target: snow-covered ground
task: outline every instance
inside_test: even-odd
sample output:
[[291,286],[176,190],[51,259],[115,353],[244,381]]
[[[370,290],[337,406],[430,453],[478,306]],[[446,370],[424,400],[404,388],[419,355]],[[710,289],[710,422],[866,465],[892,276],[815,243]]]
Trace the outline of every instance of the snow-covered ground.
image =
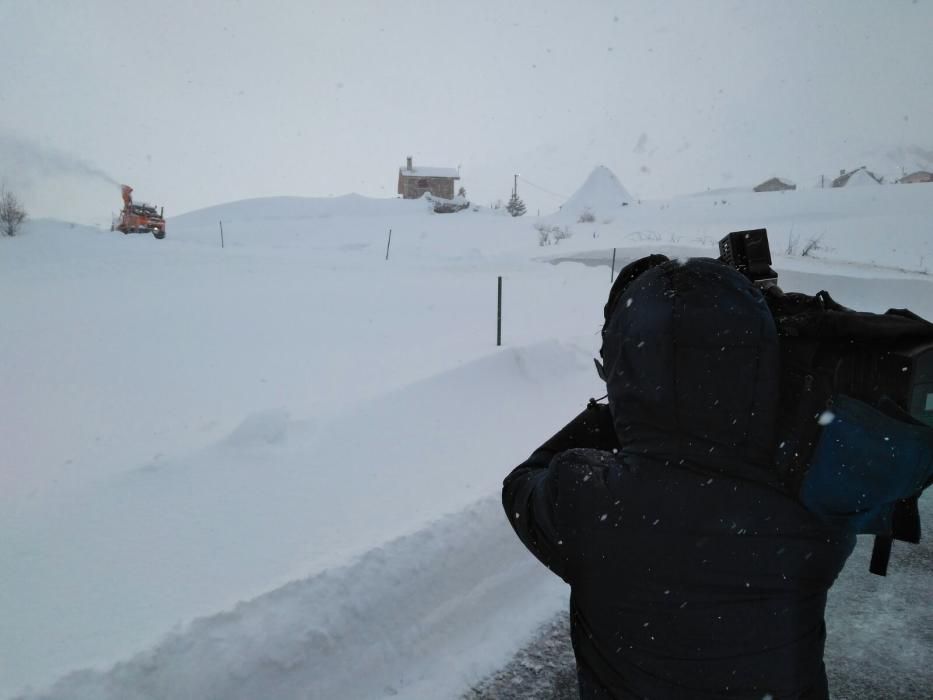
[[[712,193],[663,202],[633,202],[604,168],[573,197],[595,215],[594,222],[578,223],[573,206],[541,221],[570,226],[572,238],[541,248],[532,217],[513,219],[485,209],[435,216],[425,202],[344,197],[329,199],[274,198],[231,203],[170,219],[165,241],[49,221],[33,221],[18,238],[0,240],[0,359],[0,697],[95,698],[431,698],[454,697],[494,669],[565,602],[567,590],[524,552],[498,510],[501,477],[601,389],[592,366],[610,274],[604,263],[618,247],[617,265],[651,251],[713,256],[723,232],[767,226],[784,289],[812,292],[825,287],[842,303],[871,311],[903,306],[933,318],[933,186],[920,185],[767,193]],[[496,348],[496,281],[503,276],[503,347]]]

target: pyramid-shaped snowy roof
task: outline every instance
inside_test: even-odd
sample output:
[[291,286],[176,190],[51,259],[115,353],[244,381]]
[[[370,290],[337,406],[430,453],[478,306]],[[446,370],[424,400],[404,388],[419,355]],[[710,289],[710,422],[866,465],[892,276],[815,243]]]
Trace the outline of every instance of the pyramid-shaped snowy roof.
[[636,200],[625,188],[611,170],[605,166],[600,165],[593,170],[584,183],[565,203],[561,208],[561,213],[577,216],[585,211],[598,215],[615,209],[625,204],[631,204]]

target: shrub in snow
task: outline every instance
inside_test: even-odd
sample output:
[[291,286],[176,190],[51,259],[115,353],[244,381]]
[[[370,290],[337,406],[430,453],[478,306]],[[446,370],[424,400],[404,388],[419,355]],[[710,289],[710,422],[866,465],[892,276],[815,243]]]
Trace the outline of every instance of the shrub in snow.
[[433,212],[438,213],[455,213],[470,207],[470,202],[465,200],[461,201],[457,200],[434,200]]
[[629,239],[641,241],[661,241],[661,235],[659,232],[651,231],[635,231],[627,236]]
[[590,223],[595,221],[595,216],[589,208],[585,208],[581,213],[578,218],[578,223]]
[[447,199],[435,196],[425,192],[424,198],[432,202],[432,208],[435,213],[455,213],[470,207],[470,202],[459,196],[452,199]]
[[795,234],[791,232],[788,237],[788,240],[785,249],[785,255],[798,255],[798,246],[800,250],[799,255],[806,258],[816,251],[831,251],[831,249],[822,244],[823,233],[809,238],[801,245],[799,234]]
[[804,257],[808,256],[811,252],[815,251],[824,250],[824,248],[820,243],[822,236],[822,234],[811,239],[805,243],[801,251],[801,256]]
[[552,229],[551,234],[556,244],[562,240],[571,237],[572,234],[567,226],[563,227],[554,226]]
[[0,229],[5,236],[15,236],[27,216],[27,214],[21,203],[13,193],[8,191],[2,191],[0,194]]
[[542,223],[537,223],[533,226],[539,235],[539,246],[549,245],[553,241],[556,245],[562,240],[571,237],[572,233],[567,226],[562,227],[555,225],[549,225]]

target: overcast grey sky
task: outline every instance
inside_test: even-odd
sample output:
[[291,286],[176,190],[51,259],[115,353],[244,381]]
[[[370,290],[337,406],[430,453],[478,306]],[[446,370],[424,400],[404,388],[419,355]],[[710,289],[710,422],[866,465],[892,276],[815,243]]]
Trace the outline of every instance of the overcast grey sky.
[[417,164],[462,168],[462,184],[481,205],[510,193],[513,173],[521,173],[520,191],[532,211],[555,209],[562,200],[527,183],[569,196],[597,163],[608,165],[637,197],[653,198],[730,185],[752,184],[776,173],[807,185],[821,173],[858,165],[870,150],[915,146],[933,151],[933,41],[933,3],[929,0],[785,0],[531,1],[231,0],[0,0],[0,180],[21,192],[34,215],[105,222],[120,203],[118,191],[99,174],[135,186],[138,197],[165,205],[167,215],[241,198],[275,195],[395,195],[397,169],[410,154]]

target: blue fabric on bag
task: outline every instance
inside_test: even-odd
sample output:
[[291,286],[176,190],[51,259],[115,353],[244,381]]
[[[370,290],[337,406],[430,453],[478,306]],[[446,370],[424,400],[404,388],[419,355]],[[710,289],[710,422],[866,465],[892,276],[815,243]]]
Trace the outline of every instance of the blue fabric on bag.
[[856,534],[890,534],[894,506],[897,501],[917,494],[933,477],[933,429],[898,420],[863,402],[841,395],[835,398],[831,421],[823,429],[800,492],[801,502],[811,511]]

